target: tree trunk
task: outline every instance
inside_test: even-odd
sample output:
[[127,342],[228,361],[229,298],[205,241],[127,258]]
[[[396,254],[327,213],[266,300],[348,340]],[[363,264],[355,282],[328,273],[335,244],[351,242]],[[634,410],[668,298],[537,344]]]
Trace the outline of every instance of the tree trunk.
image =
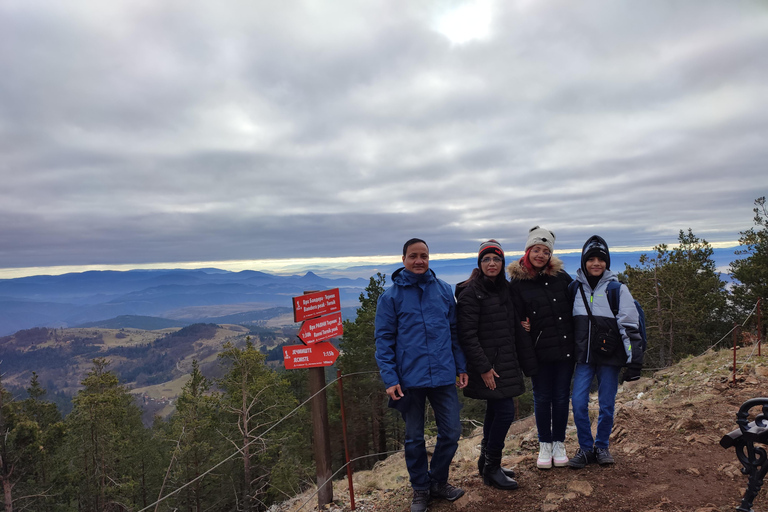
[[674,317],[671,313],[673,310],[673,300],[674,299],[670,298],[669,310],[670,312],[670,318],[668,336],[668,358],[667,365],[671,365],[673,361],[674,347],[675,324]]
[[246,372],[243,372],[242,381],[242,407],[241,414],[243,442],[243,461],[244,473],[243,504],[245,512],[251,512],[251,494],[250,490],[251,482],[251,475],[248,432],[249,424],[248,420],[247,393],[247,379]]
[[[202,494],[202,484],[201,480],[196,480],[194,487],[194,495],[195,511],[200,512],[202,509],[201,492]],[[198,478],[200,474],[199,465],[196,460],[195,469],[195,478]]]
[[[376,446],[377,453],[383,453],[387,452],[386,433],[385,417],[381,399],[378,397],[374,398],[378,421],[378,443]],[[381,458],[386,458],[386,455],[382,455]]]
[[[8,461],[7,446],[3,440],[2,445],[2,453],[0,453],[0,472],[1,470],[0,479],[2,481],[4,493],[5,512],[12,512],[13,505],[12,492],[13,485],[10,480],[12,474],[14,469],[14,465]],[[5,422],[5,418],[2,413],[4,405],[3,401],[4,397],[4,388],[0,387],[0,425],[7,433],[7,428]]]
[[654,266],[654,293],[656,300],[656,313],[659,336],[660,341],[659,346],[659,362],[661,366],[665,366],[666,356],[665,344],[663,341],[663,315],[660,290],[659,289],[658,266]]
[[2,479],[4,495],[5,512],[13,512],[13,508],[12,489],[13,485],[8,478],[4,477]]
[[380,441],[380,423],[381,419],[378,415],[378,408],[374,398],[372,399],[371,406],[371,421],[370,425],[371,429],[371,438],[372,444],[371,446],[374,452],[379,452],[378,448]]

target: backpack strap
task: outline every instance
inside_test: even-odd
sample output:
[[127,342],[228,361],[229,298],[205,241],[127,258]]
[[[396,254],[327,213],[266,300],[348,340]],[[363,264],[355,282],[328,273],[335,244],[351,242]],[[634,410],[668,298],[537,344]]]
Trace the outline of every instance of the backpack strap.
[[582,298],[588,316],[588,320],[597,333],[597,324],[594,316],[591,310],[591,307],[587,299],[581,283],[576,281],[572,281],[569,285],[569,288],[573,287],[574,288],[573,292],[575,296],[576,291],[575,288],[577,288]]
[[578,288],[580,293],[586,310],[588,315],[589,320],[593,325],[596,329],[596,323],[593,315],[591,309],[590,305],[586,297],[583,287],[579,284]]
[[576,296],[577,292],[577,288],[580,288],[580,282],[576,280],[573,280],[568,284],[568,288],[571,299],[574,300]]
[[609,304],[609,305],[615,317],[618,315],[619,310],[621,283],[617,281],[609,281],[606,290],[606,294]]

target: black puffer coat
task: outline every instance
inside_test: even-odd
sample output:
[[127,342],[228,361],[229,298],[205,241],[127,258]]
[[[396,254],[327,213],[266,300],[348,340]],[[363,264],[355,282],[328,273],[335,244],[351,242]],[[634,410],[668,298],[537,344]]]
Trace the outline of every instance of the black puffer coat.
[[[457,317],[458,338],[467,360],[469,382],[464,391],[466,397],[489,400],[518,396],[525,392],[525,386],[522,370],[527,375],[535,374],[537,364],[530,337],[522,328],[515,315],[514,308],[508,288],[508,283],[502,275],[494,282],[481,276],[456,286],[456,294],[458,298]],[[499,376],[496,380],[496,390],[487,388],[481,376],[493,368]]]
[[548,267],[542,272],[532,275],[517,261],[511,263],[507,268],[511,281],[510,286],[512,297],[518,316],[523,319],[528,318],[531,324],[530,336],[533,341],[535,352],[539,363],[550,363],[575,360],[573,309],[573,302],[568,291],[568,286],[572,279],[564,270],[562,260],[552,256]]

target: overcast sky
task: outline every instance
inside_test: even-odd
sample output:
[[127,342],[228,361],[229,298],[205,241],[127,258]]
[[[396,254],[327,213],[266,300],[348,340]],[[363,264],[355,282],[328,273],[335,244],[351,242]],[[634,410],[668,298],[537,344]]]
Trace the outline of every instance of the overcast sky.
[[230,0],[204,1],[122,0],[2,0],[0,14],[0,268],[158,263],[397,254],[406,238],[425,237],[433,253],[475,252],[481,239],[498,238],[508,250],[522,249],[528,229],[538,223],[556,232],[558,249],[579,248],[590,234],[602,234],[611,246],[649,246],[676,241],[678,230],[689,228],[711,242],[733,241],[752,224],[753,200],[768,191],[768,4],[763,1],[563,1]]

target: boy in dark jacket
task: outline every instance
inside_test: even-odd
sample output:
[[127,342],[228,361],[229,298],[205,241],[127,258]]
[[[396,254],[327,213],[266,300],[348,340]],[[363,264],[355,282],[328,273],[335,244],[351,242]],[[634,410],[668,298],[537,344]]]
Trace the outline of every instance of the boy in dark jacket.
[[[576,349],[576,367],[574,373],[572,400],[573,414],[579,441],[579,449],[574,457],[569,460],[568,466],[579,469],[595,461],[602,465],[614,464],[614,460],[609,451],[609,437],[613,428],[615,400],[620,369],[626,365],[625,380],[634,380],[639,378],[643,360],[638,313],[628,288],[622,284],[620,288],[618,313],[614,315],[606,293],[609,281],[618,281],[616,274],[610,270],[610,256],[607,244],[600,236],[594,235],[587,240],[582,250],[581,267],[577,272],[573,311]],[[593,439],[588,411],[589,395],[592,379],[597,376],[599,410],[597,432]]]

